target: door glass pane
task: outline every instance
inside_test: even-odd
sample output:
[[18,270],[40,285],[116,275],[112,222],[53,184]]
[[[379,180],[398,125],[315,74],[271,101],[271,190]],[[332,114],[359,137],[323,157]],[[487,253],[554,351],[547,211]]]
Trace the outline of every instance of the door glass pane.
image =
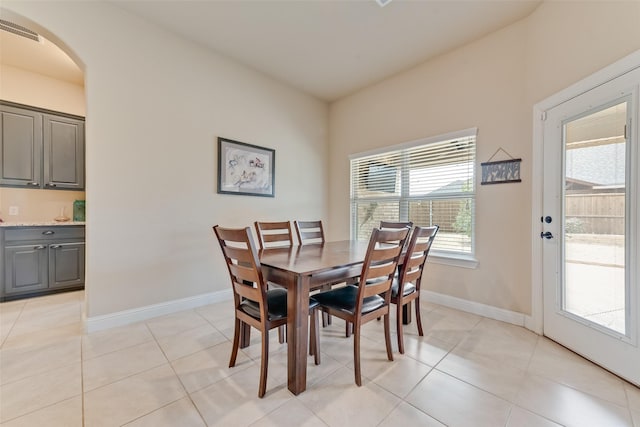
[[625,335],[626,294],[625,255],[626,225],[625,208],[627,180],[625,127],[627,120],[627,101],[596,111],[564,123],[565,179],[563,228],[564,232],[564,283],[562,295],[562,309],[568,312]]

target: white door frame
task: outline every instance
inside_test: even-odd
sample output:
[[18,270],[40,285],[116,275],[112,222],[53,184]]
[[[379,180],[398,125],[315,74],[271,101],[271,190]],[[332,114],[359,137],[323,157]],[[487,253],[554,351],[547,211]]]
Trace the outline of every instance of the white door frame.
[[542,230],[542,224],[540,219],[543,214],[542,194],[544,170],[543,159],[543,136],[544,126],[543,117],[546,111],[634,69],[640,68],[640,50],[631,54],[559,92],[534,105],[533,110],[533,136],[532,159],[532,273],[531,277],[532,291],[532,297],[531,316],[525,317],[525,327],[541,335],[543,331],[544,318],[543,312],[542,240],[539,235]]

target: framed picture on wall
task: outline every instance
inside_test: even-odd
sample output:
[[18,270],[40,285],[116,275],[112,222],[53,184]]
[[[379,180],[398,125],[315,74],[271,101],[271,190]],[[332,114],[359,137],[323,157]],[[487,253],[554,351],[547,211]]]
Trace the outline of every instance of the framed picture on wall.
[[269,197],[274,197],[275,159],[275,150],[241,142],[219,137],[218,142],[218,185],[217,192],[223,194],[245,195]]
[[520,173],[520,167],[521,159],[512,159],[507,160],[481,163],[482,171],[482,176],[481,185],[494,184],[508,183],[521,182]]

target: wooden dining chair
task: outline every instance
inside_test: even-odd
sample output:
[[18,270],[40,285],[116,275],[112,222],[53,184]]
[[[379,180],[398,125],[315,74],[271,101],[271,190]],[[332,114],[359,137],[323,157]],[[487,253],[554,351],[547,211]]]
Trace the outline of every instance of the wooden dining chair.
[[[309,221],[303,221],[295,220],[294,225],[300,245],[317,244],[325,244],[324,228],[321,220]],[[327,312],[322,312],[322,326],[326,327],[331,324],[331,317]],[[334,284],[323,285],[321,289],[324,291],[330,290]]]
[[391,293],[391,287],[403,246],[409,232],[408,228],[393,230],[387,230],[373,229],[358,284],[337,288],[330,291],[318,293],[314,297],[320,304],[321,309],[353,325],[355,381],[359,387],[362,383],[361,377],[360,354],[361,325],[384,315],[385,340],[388,360],[393,361],[393,356],[391,346],[389,313]]
[[394,280],[391,290],[391,303],[396,304],[396,316],[398,348],[400,353],[404,355],[403,326],[402,311],[404,306],[414,301],[415,309],[415,314],[419,336],[423,336],[423,330],[421,321],[420,306],[420,288],[426,261],[431,247],[440,226],[436,225],[431,227],[415,227],[411,235],[403,261],[399,269],[401,273]]
[[313,244],[321,244],[325,243],[324,228],[321,220],[313,221],[303,221],[295,220],[294,224],[296,232],[300,245]]
[[[222,228],[217,225],[213,228],[223,253],[230,277],[233,291],[235,315],[234,337],[229,367],[235,366],[237,354],[239,349],[241,328],[246,324],[258,329],[261,333],[262,349],[261,356],[260,379],[258,396],[263,397],[266,390],[269,348],[269,330],[285,325],[287,321],[287,291],[282,288],[268,290],[262,274],[261,266],[249,227],[242,229],[234,229]],[[318,303],[311,297],[309,303],[310,327],[310,353],[314,355],[317,366],[320,362],[319,334],[317,317]]]
[[273,222],[263,222],[255,221],[255,228],[259,241],[260,249],[279,247],[290,247],[294,245],[294,240],[290,222],[289,221]]
[[[263,250],[269,248],[281,248],[292,247],[294,243],[290,221],[270,222],[264,222],[256,221],[254,224],[259,243],[260,249]],[[279,342],[282,343],[285,341],[285,327],[283,326],[278,329]],[[269,282],[268,285],[281,286],[279,283]]]

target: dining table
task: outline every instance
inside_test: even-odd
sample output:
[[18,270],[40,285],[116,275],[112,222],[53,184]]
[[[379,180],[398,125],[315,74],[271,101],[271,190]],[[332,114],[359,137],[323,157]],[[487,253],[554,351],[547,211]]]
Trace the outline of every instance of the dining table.
[[329,285],[357,278],[360,274],[367,250],[368,241],[345,240],[281,248],[262,249],[259,254],[263,275],[266,281],[275,283],[287,289],[287,308],[288,312],[287,331],[287,356],[288,388],[295,396],[306,390],[306,376],[308,347],[309,301],[310,291]]

